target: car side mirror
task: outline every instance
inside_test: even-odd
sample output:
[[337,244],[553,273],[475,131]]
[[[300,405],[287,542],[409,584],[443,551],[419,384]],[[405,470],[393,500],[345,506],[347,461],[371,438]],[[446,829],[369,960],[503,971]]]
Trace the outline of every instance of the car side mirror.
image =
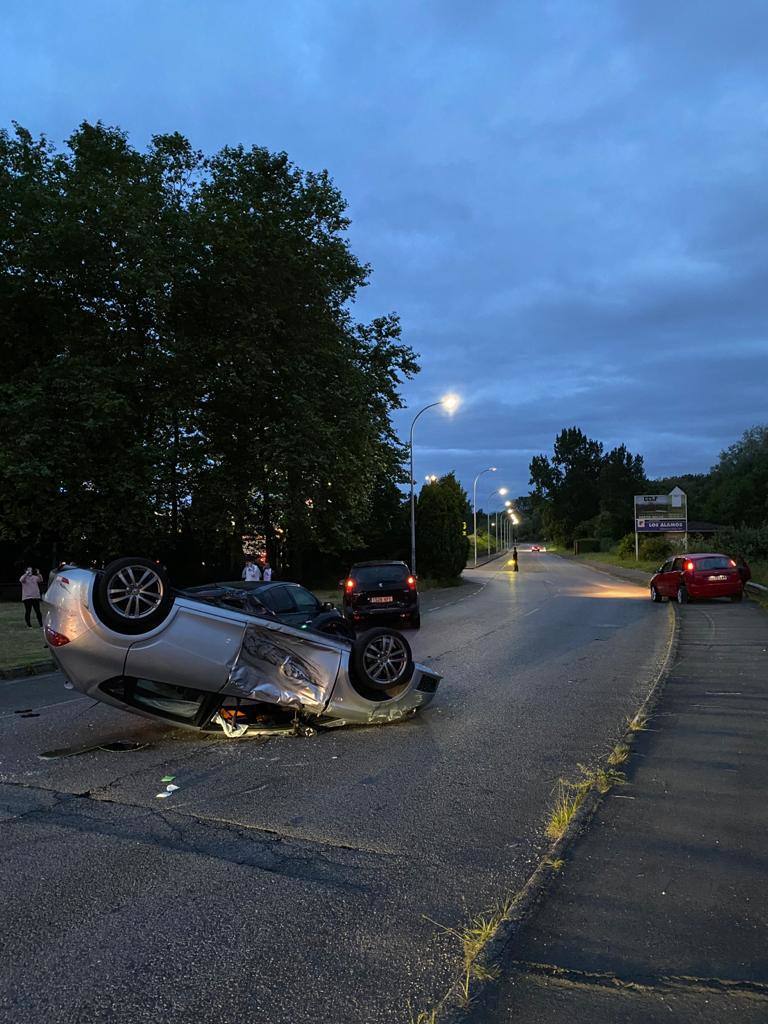
[[333,602],[329,601],[321,602],[321,610],[326,612],[335,610],[335,606]]

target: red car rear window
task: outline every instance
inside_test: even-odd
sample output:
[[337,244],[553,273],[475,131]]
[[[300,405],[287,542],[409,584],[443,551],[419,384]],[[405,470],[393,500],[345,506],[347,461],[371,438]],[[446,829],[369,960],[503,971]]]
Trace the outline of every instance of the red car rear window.
[[706,558],[694,559],[694,567],[695,571],[706,571],[726,569],[733,569],[734,567],[730,559],[724,556],[711,556]]

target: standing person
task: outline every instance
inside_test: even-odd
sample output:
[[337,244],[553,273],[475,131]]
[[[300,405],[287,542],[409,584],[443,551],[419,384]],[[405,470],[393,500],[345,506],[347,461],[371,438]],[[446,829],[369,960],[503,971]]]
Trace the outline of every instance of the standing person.
[[272,569],[270,564],[268,560],[266,560],[263,567],[262,577],[264,581],[271,581],[272,577]]
[[21,599],[24,605],[25,613],[25,620],[27,627],[31,627],[31,612],[34,610],[39,626],[42,626],[42,618],[40,608],[40,586],[43,582],[43,578],[38,569],[28,567],[20,578],[21,588]]
[[751,570],[748,563],[742,554],[737,554],[734,559],[740,577],[744,588],[751,579]]
[[242,579],[247,582],[260,581],[261,579],[261,573],[259,568],[251,556],[247,556],[245,560],[245,566],[242,575]]
[[516,546],[513,546],[512,554],[513,572],[519,572],[518,559],[518,554]]

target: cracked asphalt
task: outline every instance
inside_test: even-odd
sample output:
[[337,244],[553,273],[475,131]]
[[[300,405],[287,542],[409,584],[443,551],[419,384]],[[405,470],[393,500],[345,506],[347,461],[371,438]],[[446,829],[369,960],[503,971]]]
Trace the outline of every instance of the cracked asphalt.
[[[57,1022],[264,1021],[271,1024],[400,1022],[441,998],[461,963],[461,949],[450,932],[523,884],[544,849],[547,810],[557,778],[604,755],[650,686],[666,653],[670,625],[666,607],[651,604],[644,589],[550,555],[521,553],[521,573],[513,574],[500,562],[467,574],[473,585],[426,597],[423,630],[412,639],[417,658],[433,665],[445,676],[433,706],[412,721],[380,727],[330,731],[311,738],[228,740],[160,726],[92,702],[62,687],[58,676],[0,684],[0,880],[5,901],[0,930],[0,1020]],[[115,738],[146,744],[131,753],[99,749]],[[88,746],[86,753],[46,760],[38,756],[48,750]],[[164,774],[175,774],[178,791],[158,801]]]

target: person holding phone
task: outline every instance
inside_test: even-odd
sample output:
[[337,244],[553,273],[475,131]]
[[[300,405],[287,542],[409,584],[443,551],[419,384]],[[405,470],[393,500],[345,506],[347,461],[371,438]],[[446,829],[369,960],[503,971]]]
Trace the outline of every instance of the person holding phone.
[[24,605],[26,626],[31,628],[31,614],[33,610],[40,626],[42,626],[42,618],[40,608],[40,587],[43,582],[43,578],[38,568],[28,567],[20,578],[21,588],[21,598]]

